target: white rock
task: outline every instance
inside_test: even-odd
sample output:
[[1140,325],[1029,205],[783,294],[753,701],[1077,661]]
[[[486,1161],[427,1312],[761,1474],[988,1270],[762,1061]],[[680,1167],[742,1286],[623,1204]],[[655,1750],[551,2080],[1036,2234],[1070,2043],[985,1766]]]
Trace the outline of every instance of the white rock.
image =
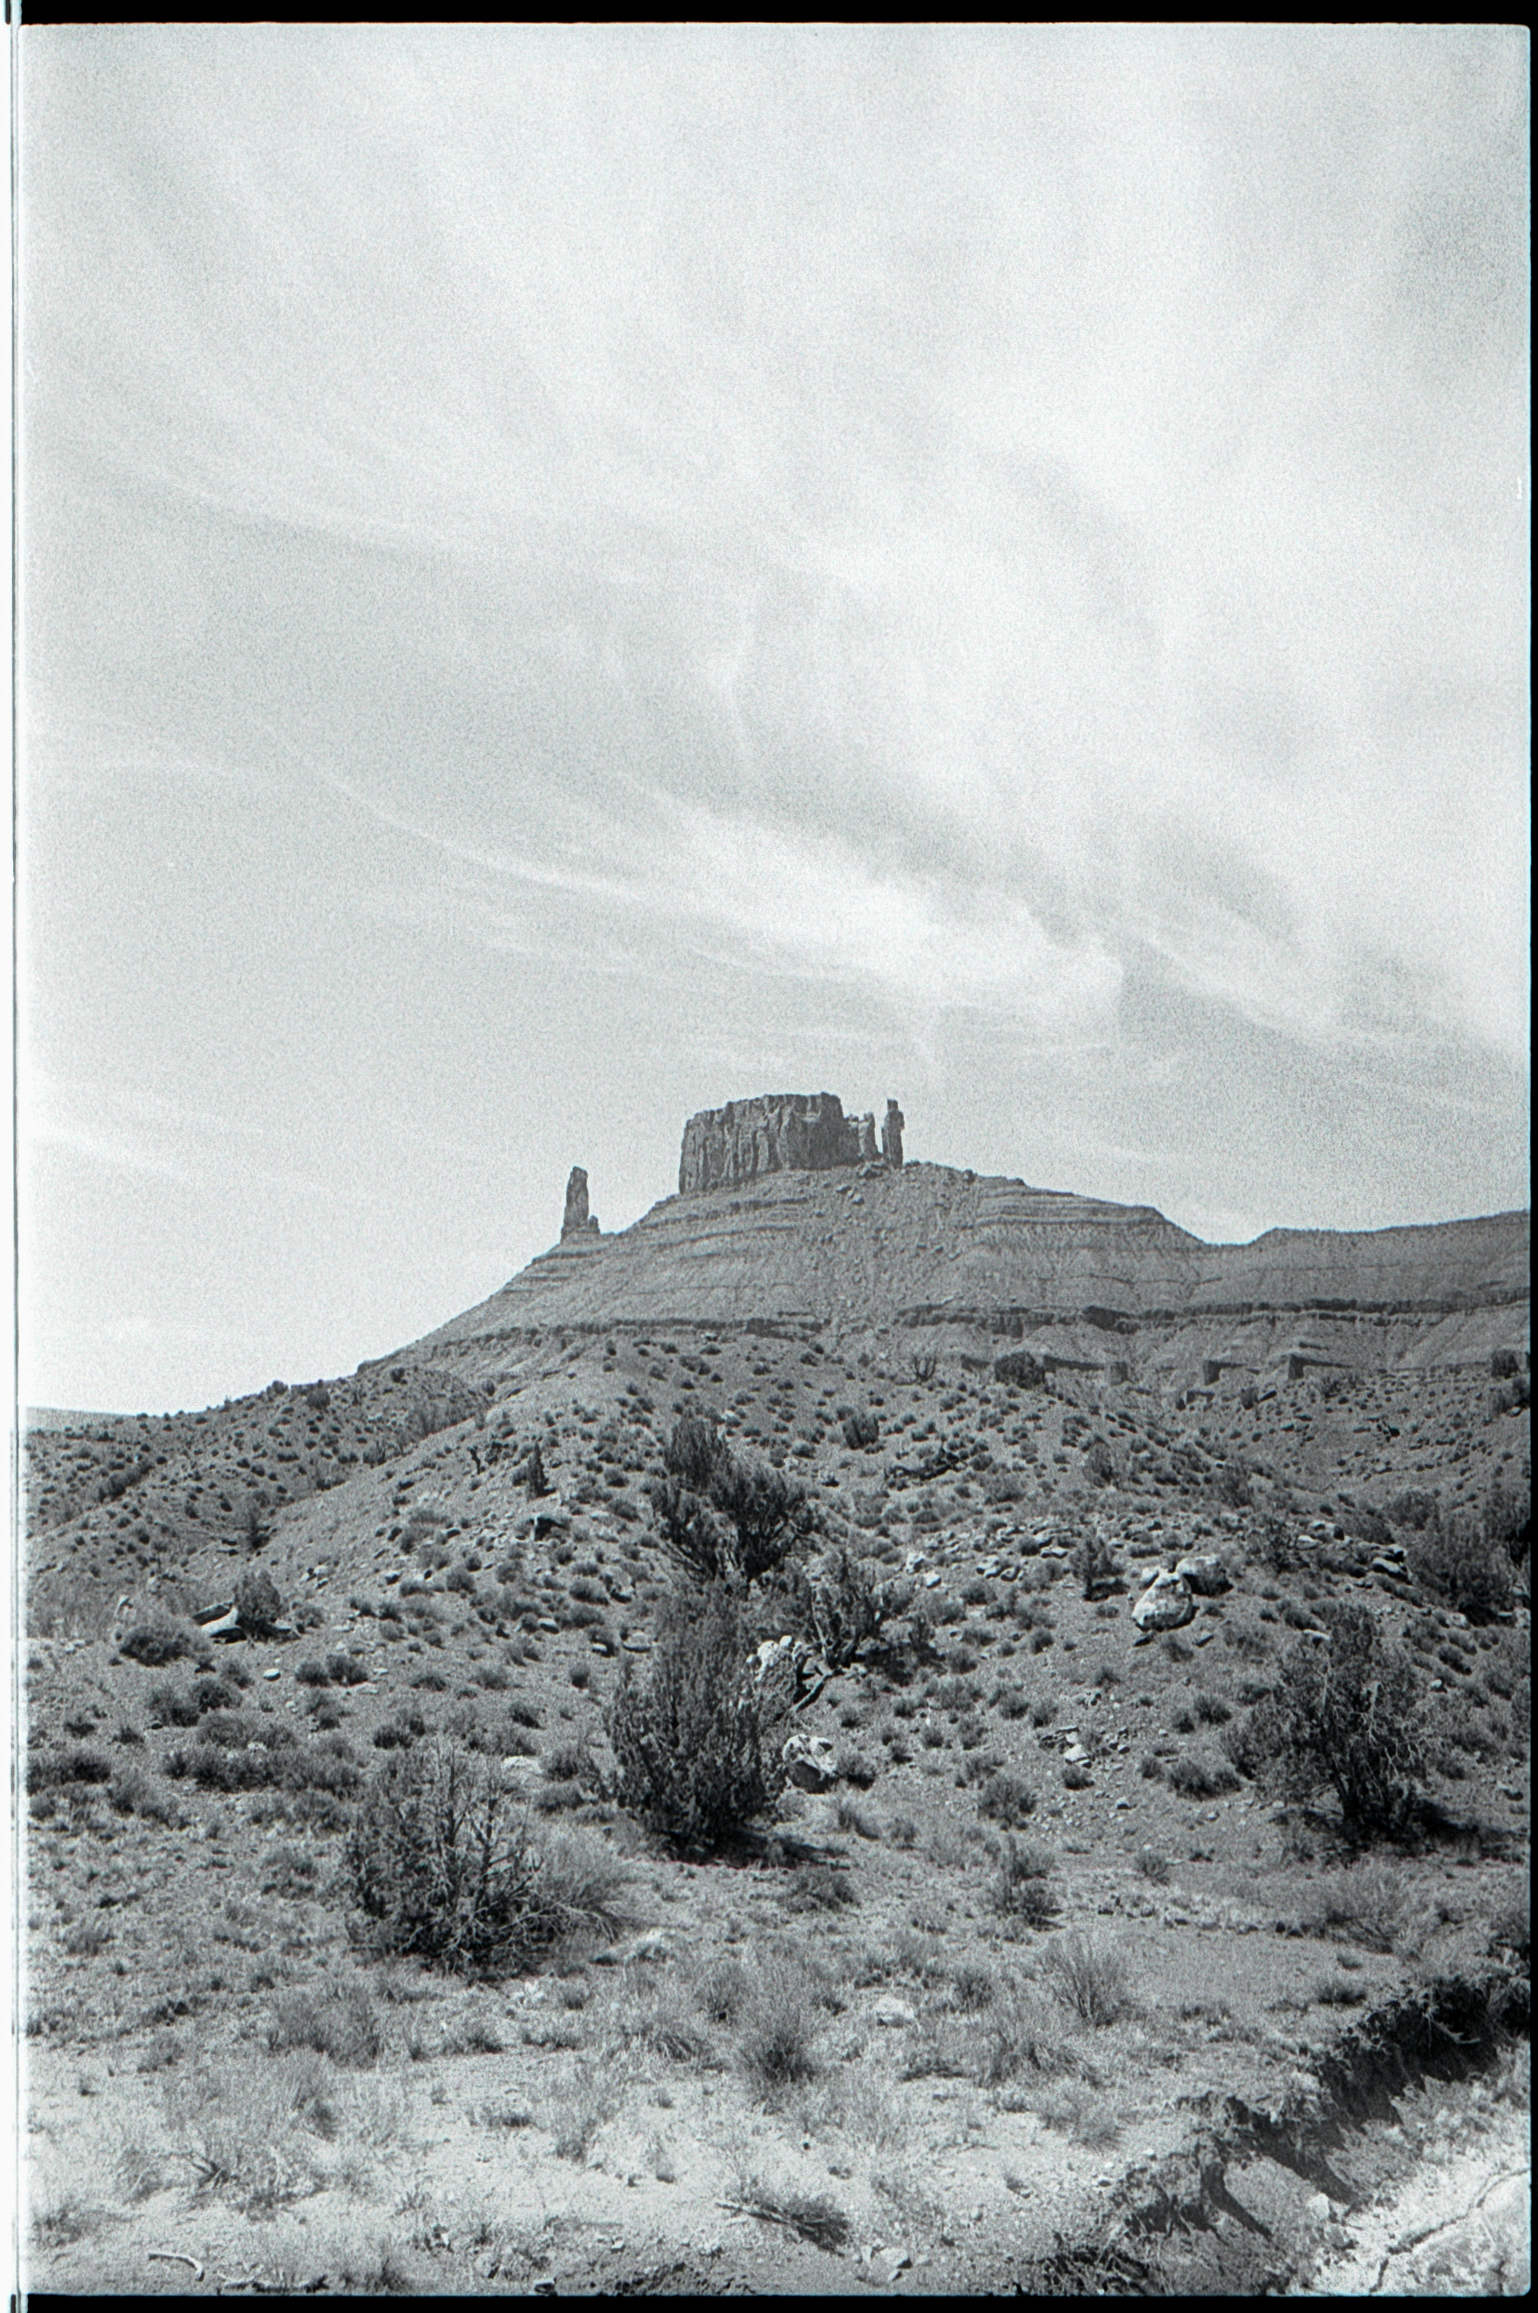
[[1165,1571],[1156,1575],[1131,1609],[1132,1618],[1141,1632],[1149,1632],[1181,1627],[1194,1619],[1196,1611],[1195,1599],[1183,1578],[1177,1573]]
[[1215,1596],[1231,1588],[1230,1578],[1221,1558],[1212,1553],[1196,1553],[1181,1559],[1174,1570],[1194,1593],[1204,1596]]

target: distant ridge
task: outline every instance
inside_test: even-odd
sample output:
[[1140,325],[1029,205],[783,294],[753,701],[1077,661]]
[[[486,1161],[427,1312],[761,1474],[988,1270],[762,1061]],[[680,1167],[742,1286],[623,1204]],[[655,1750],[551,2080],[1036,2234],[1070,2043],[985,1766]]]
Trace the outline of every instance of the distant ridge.
[[1023,1340],[1055,1363],[1202,1382],[1213,1368],[1475,1364],[1528,1343],[1529,1215],[1523,1211],[1364,1232],[1270,1229],[1246,1245],[1207,1245],[1148,1206],[1128,1206],[929,1163],[773,1169],[756,1178],[664,1198],[626,1231],[564,1240],[480,1304],[414,1344],[414,1353],[490,1371],[512,1343],[553,1328],[776,1325],[981,1358]]
[[113,1411],[33,1406],[23,1409],[22,1426],[24,1430],[60,1431],[88,1428],[122,1422],[132,1422],[141,1418],[135,1414]]

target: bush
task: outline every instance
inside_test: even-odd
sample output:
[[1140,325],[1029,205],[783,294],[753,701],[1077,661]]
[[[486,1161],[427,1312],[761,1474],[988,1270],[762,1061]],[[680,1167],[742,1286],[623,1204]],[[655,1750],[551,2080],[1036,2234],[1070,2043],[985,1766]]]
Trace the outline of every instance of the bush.
[[753,2085],[769,2093],[814,2077],[819,2069],[814,2047],[815,2017],[804,1968],[778,1956],[759,1960],[754,1969],[751,1988],[741,2014],[738,2056]]
[[999,1771],[990,1776],[981,1793],[978,1803],[979,1813],[1011,1829],[1021,1827],[1035,1810],[1038,1802],[1036,1792],[1020,1777],[1006,1771]]
[[1372,1612],[1362,1607],[1329,1606],[1320,1609],[1329,1622],[1329,1643],[1294,1646],[1285,1658],[1277,1691],[1250,1714],[1246,1735],[1256,1757],[1266,1762],[1265,1775],[1289,1798],[1306,1800],[1322,1788],[1334,1790],[1348,1839],[1358,1841],[1397,1834],[1407,1827],[1418,1805],[1425,1776],[1421,1688],[1413,1666],[1396,1650],[1383,1646]]
[[126,1658],[150,1667],[155,1667],[193,1652],[192,1635],[183,1628],[163,1622],[134,1627],[122,1640],[119,1651]]
[[191,1727],[197,1723],[201,1714],[199,1705],[192,1692],[168,1682],[159,1682],[151,1689],[147,1700],[152,1723],[157,1726]]
[[1196,1758],[1180,1757],[1172,1762],[1167,1771],[1167,1779],[1171,1787],[1183,1796],[1194,1798],[1207,1798],[1227,1794],[1239,1787],[1240,1778],[1230,1765],[1215,1766]]
[[65,1752],[43,1756],[35,1754],[29,1758],[27,1768],[27,1787],[30,1792],[42,1791],[66,1784],[96,1785],[110,1783],[113,1775],[112,1763],[104,1753],[76,1746]]
[[1311,1925],[1346,1931],[1356,1941],[1381,1954],[1393,1951],[1407,1919],[1407,1894],[1400,1875],[1384,1862],[1364,1862],[1324,1883],[1318,1915]]
[[1044,1368],[1033,1354],[1023,1349],[1004,1353],[993,1361],[993,1378],[1021,1389],[1033,1389],[1042,1386],[1045,1376]]
[[326,1657],[324,1667],[327,1679],[331,1684],[348,1687],[366,1684],[369,1675],[366,1665],[356,1657],[348,1653],[334,1652]]
[[1092,1940],[1077,1931],[1048,1946],[1042,1956],[1043,1971],[1055,1992],[1084,2022],[1096,2028],[1113,2024],[1129,2005],[1124,1966],[1117,1957],[1098,1948]]
[[338,2064],[359,2070],[375,2065],[382,2050],[384,2037],[366,1987],[355,1983],[344,1990],[328,1990],[317,1998],[297,1992],[280,1998],[268,2028],[267,2045],[274,2054],[291,2048],[307,2048],[326,2055]]
[[721,1845],[765,1809],[784,1786],[785,1770],[778,1756],[766,1756],[758,1694],[747,1673],[748,1638],[737,1602],[724,1584],[713,1584],[703,1600],[672,1600],[661,1612],[645,1684],[634,1682],[627,1657],[619,1690],[604,1721],[619,1766],[621,1803],[677,1844],[709,1851]]
[[1455,1518],[1445,1525],[1436,1518],[1409,1545],[1406,1554],[1408,1568],[1416,1581],[1473,1621],[1486,1620],[1510,1605],[1512,1586],[1508,1551],[1493,1544],[1479,1527]]
[[282,1602],[277,1587],[270,1576],[262,1572],[244,1576],[236,1586],[234,1604],[242,1629],[253,1638],[269,1638],[274,1634],[282,1615]]
[[687,1415],[676,1424],[664,1450],[664,1474],[643,1486],[665,1549],[691,1580],[704,1588],[721,1581],[751,1585],[779,1566],[811,1524],[806,1491],[766,1463],[735,1460],[710,1421]]
[[1524,1488],[1520,1493],[1506,1488],[1498,1473],[1492,1480],[1486,1502],[1483,1519],[1485,1537],[1493,1550],[1503,1553],[1513,1565],[1520,1565],[1528,1558],[1530,1546],[1530,1489]]
[[347,1850],[347,1865],[360,1915],[354,1927],[355,1939],[376,1955],[406,1955],[453,1973],[495,1976],[528,1972],[574,1931],[593,1930],[611,1936],[627,1917],[616,1902],[620,1876],[570,1872],[548,1853],[502,1783],[499,1771],[439,1737],[395,1755],[374,1777],[359,1802]]
[[1056,1915],[1057,1900],[1049,1885],[1053,1858],[1046,1850],[1019,1845],[1012,1835],[1007,1835],[991,1890],[991,1899],[996,1910],[1029,1926],[1042,1926]]
[[912,1602],[913,1583],[881,1578],[873,1562],[855,1558],[845,1547],[830,1551],[815,1569],[807,1586],[806,1619],[822,1653],[832,1669],[842,1669],[853,1661],[861,1644],[878,1633],[886,1621],[905,1611]]
[[1110,1546],[1098,1534],[1090,1533],[1078,1537],[1072,1547],[1069,1559],[1070,1570],[1081,1583],[1084,1597],[1088,1599],[1114,1582],[1117,1577],[1117,1569]]
[[[198,1679],[192,1691],[192,1698],[198,1714],[219,1710],[232,1710],[238,1707],[240,1700],[240,1689],[232,1683],[216,1676]],[[177,1721],[181,1725],[189,1722]]]

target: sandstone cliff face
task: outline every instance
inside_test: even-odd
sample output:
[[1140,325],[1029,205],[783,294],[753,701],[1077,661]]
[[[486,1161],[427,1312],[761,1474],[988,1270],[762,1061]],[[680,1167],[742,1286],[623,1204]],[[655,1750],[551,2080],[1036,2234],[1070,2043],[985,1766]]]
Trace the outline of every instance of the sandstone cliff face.
[[877,1158],[873,1116],[845,1117],[839,1097],[825,1092],[813,1095],[795,1094],[766,1095],[729,1103],[722,1109],[698,1112],[684,1128],[679,1177],[680,1194],[694,1194],[784,1171],[818,1171]]

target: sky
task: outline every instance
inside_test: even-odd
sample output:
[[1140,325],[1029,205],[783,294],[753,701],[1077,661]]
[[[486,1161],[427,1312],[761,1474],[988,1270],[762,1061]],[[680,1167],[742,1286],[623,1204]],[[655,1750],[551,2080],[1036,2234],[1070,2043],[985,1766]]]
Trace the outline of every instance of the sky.
[[755,1092],[834,1090],[853,1112],[902,1101],[908,1155],[1157,1208],[1210,1241],[1281,1227],[1371,1228],[1514,1208],[1528,1200],[1528,46],[1507,27],[133,26],[23,28],[18,37],[18,1157],[22,1403],[162,1411],[353,1369],[481,1299],[557,1238],[568,1168],[581,1162],[606,1231],[674,1191],[684,1118]]

